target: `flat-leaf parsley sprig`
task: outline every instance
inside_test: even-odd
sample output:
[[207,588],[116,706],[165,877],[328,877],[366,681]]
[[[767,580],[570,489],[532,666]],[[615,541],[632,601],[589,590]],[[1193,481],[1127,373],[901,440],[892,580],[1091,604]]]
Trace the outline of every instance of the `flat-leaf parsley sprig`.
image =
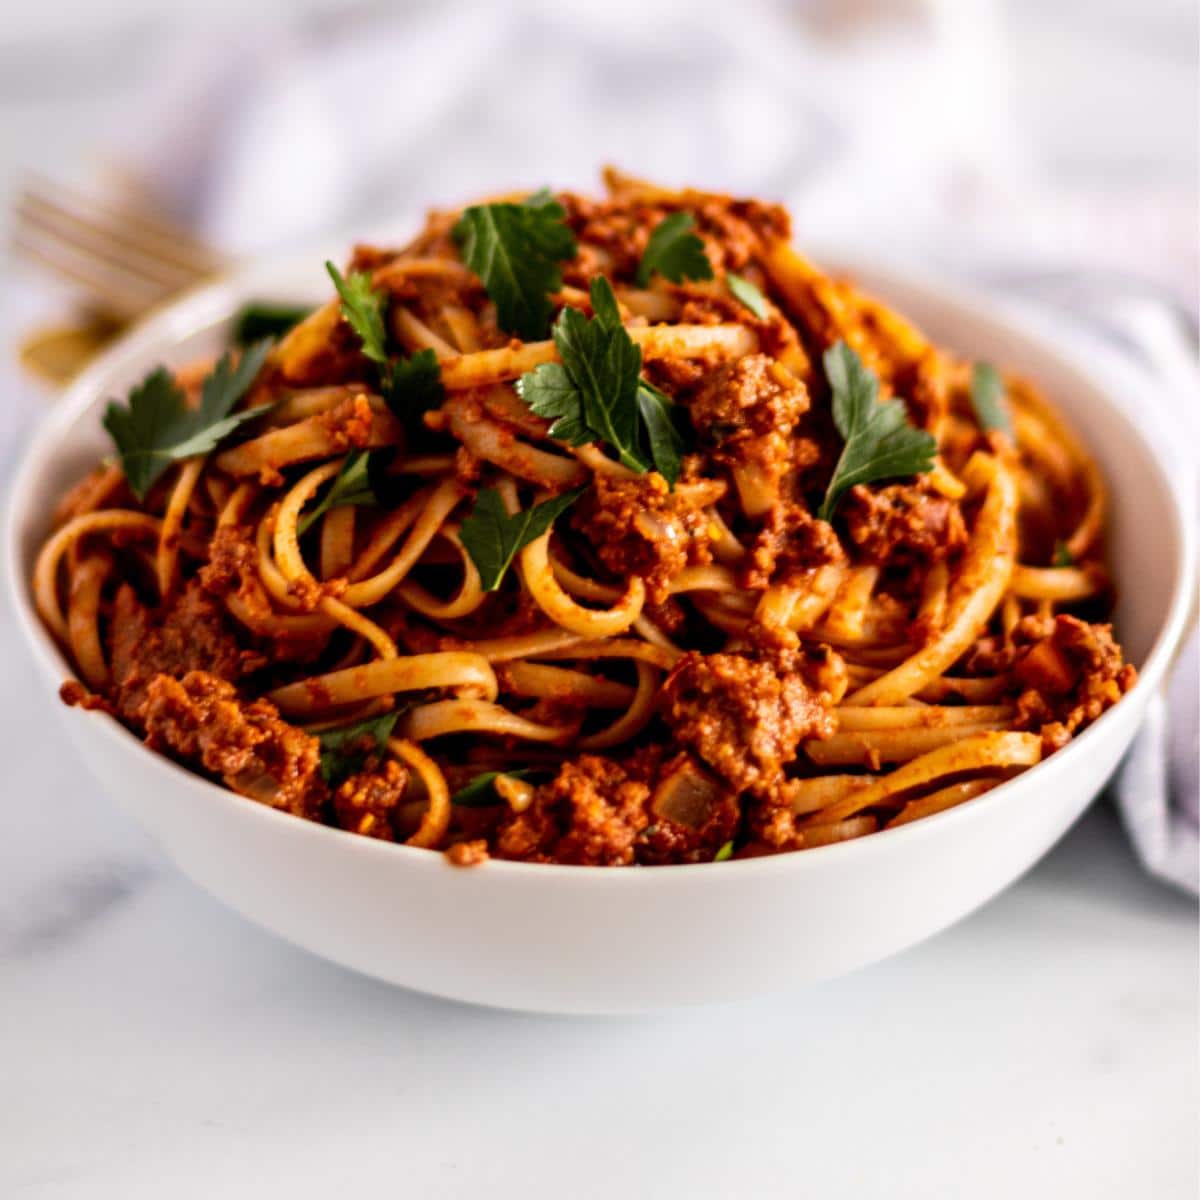
[[349,453],[322,500],[305,515],[298,525],[298,532],[303,535],[326,512],[333,508],[355,505],[375,506],[378,502],[369,475],[370,451],[360,450]]
[[970,397],[973,410],[982,429],[989,432],[998,431],[1012,437],[1013,433],[1011,418],[1006,404],[1004,381],[999,371],[989,363],[981,361],[975,363],[972,372]]
[[542,364],[520,378],[516,389],[535,414],[552,421],[550,436],[574,446],[600,441],[614,448],[622,464],[642,474],[654,467],[673,485],[678,476],[680,455],[683,447],[669,398],[641,378],[642,352],[623,326],[612,285],[600,275],[592,280],[590,293],[593,316],[589,320],[580,309],[565,307],[554,325],[553,338],[561,361]]
[[411,430],[424,413],[440,405],[444,396],[438,360],[432,349],[423,349],[407,357],[392,358],[388,353],[385,314],[387,295],[373,286],[369,273],[353,271],[344,277],[332,262],[326,262],[326,268],[339,294],[343,316],[359,338],[362,354],[376,365],[382,396],[391,411]]
[[465,208],[452,233],[460,245],[466,266],[479,278],[496,307],[498,322],[503,329],[527,341],[542,339],[546,335],[554,305],[551,298],[562,286],[561,263],[574,257],[577,251],[576,239],[565,221],[566,211],[544,188],[520,203],[506,202],[476,205]]
[[856,352],[844,342],[839,341],[825,352],[822,360],[832,392],[833,421],[845,442],[818,514],[822,520],[830,520],[843,494],[855,485],[926,473],[932,469],[938,445],[932,435],[909,424],[904,403],[896,398],[878,403],[878,378],[863,365]]
[[637,399],[640,419],[644,430],[648,449],[655,468],[673,489],[680,475],[682,456],[686,450],[686,442],[679,426],[679,414],[683,411],[670,398],[647,380],[641,379],[638,386]]
[[534,413],[553,421],[549,435],[574,446],[602,440],[615,449],[623,465],[643,473],[650,465],[639,445],[639,420],[637,398],[642,353],[624,329],[611,285],[602,277],[596,277],[591,284],[592,319],[574,307],[564,308],[554,328],[554,341],[562,362],[542,364],[520,378],[516,388]]
[[758,319],[765,320],[768,314],[765,297],[758,287],[748,280],[741,276],[732,272],[726,272],[726,282],[733,296]]
[[705,252],[703,240],[694,232],[695,218],[688,212],[674,212],[663,218],[652,232],[639,264],[636,278],[639,287],[646,287],[655,272],[672,282],[679,283],[686,279],[700,281],[712,279],[714,275],[713,267]]
[[358,450],[349,452],[322,499],[298,523],[298,533],[305,534],[322,515],[332,509],[348,506],[361,506],[394,508],[401,502],[405,494],[398,477],[389,470],[396,459],[398,451],[394,446],[371,450]]
[[486,591],[497,590],[516,553],[547,531],[556,519],[577,500],[585,489],[579,488],[567,491],[515,514],[509,513],[499,492],[491,487],[479,491],[471,513],[461,523],[459,537],[479,572],[482,587]]
[[312,307],[253,300],[248,302],[239,309],[233,318],[232,340],[237,346],[246,347],[263,338],[281,338],[312,313]]
[[253,385],[271,348],[272,339],[264,339],[249,346],[235,362],[232,354],[226,351],[203,382],[199,404],[193,408],[167,368],[159,366],[130,391],[127,405],[109,402],[102,423],[116,445],[127,483],[139,500],[144,500],[147,492],[173,462],[209,452],[237,428],[268,410],[271,404],[237,412],[231,411]]
[[325,784],[335,788],[352,775],[365,769],[369,760],[384,750],[402,710],[397,709],[346,727],[326,730],[318,735],[320,751],[320,771]]

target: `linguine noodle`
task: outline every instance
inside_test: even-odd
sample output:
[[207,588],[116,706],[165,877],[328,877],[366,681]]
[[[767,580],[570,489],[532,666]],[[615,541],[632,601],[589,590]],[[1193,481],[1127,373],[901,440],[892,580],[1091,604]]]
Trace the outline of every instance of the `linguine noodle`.
[[[576,244],[549,304],[595,318],[593,281],[606,279],[645,380],[670,408],[683,449],[677,479],[637,467],[605,441],[556,438],[526,398],[529,375],[562,357],[557,339],[520,340],[501,326],[495,295],[466,265],[453,214],[435,213],[409,247],[357,249],[349,266],[380,299],[390,363],[367,359],[343,304],[333,299],[281,337],[240,407],[272,406],[214,449],[173,462],[140,497],[117,465],[100,467],[65,498],[32,575],[37,608],[79,674],[63,698],[110,710],[151,745],[257,802],[373,837],[444,851],[464,866],[489,857],[599,865],[695,862],[817,847],[922,818],[977,797],[1056,750],[1125,692],[1135,679],[1104,621],[1112,600],[1103,558],[1105,489],[1087,450],[1030,382],[1004,375],[1007,428],[984,422],[973,401],[972,363],[934,345],[897,313],[805,261],[790,245],[787,215],[771,205],[694,191],[670,191],[609,172],[607,198],[555,197]],[[904,400],[907,426],[930,434],[928,464],[851,485],[824,521],[817,516],[845,443],[826,355],[840,345],[878,384],[880,403]],[[569,506],[512,552],[497,585],[469,530],[486,488],[512,521],[559,497]],[[688,213],[711,271],[677,280],[638,268],[653,229],[674,213]],[[440,388],[436,404],[412,418],[388,398],[392,370],[430,351]],[[362,472],[356,495],[336,500],[352,470]]]

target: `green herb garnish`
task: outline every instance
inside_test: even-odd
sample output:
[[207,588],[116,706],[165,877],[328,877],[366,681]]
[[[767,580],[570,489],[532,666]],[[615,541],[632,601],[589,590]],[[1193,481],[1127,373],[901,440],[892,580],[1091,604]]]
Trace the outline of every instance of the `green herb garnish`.
[[438,408],[444,399],[440,365],[435,353],[430,347],[415,352],[406,359],[400,359],[393,364],[391,378],[383,393],[386,402],[393,413],[410,427],[426,412]]
[[724,843],[717,851],[712,861],[715,862],[722,862],[731,858],[734,851],[734,843],[732,839]]
[[843,494],[852,486],[928,472],[932,468],[937,446],[931,434],[909,425],[904,403],[897,399],[877,403],[878,378],[864,367],[857,353],[844,342],[839,341],[824,353],[823,362],[832,393],[832,407],[834,422],[845,443],[818,514],[821,519],[829,521]]
[[370,452],[362,450],[349,453],[321,501],[298,523],[298,533],[303,534],[326,512],[333,508],[351,505],[376,505],[378,501],[370,480],[369,469]]
[[496,307],[499,326],[527,341],[545,338],[553,306],[550,296],[562,287],[562,275],[559,263],[574,258],[577,249],[575,237],[564,221],[566,211],[544,188],[519,204],[510,202],[470,206],[464,210],[452,233],[460,245],[466,265],[481,281]]
[[534,413],[552,421],[549,435],[574,446],[601,440],[611,446],[624,465],[643,474],[653,466],[672,482],[678,477],[682,440],[670,419],[670,400],[640,377],[642,353],[623,326],[612,287],[605,277],[594,278],[590,289],[593,317],[589,320],[579,309],[565,307],[554,326],[553,336],[561,361],[542,364],[521,377],[516,388]]
[[1013,432],[1010,415],[1005,402],[1005,387],[1002,377],[997,369],[987,362],[977,362],[973,366],[970,398],[972,406],[979,424],[984,430],[1002,432],[1011,437]]
[[384,317],[386,294],[374,288],[369,272],[352,271],[345,278],[330,260],[325,265],[341,300],[341,314],[360,339],[362,354],[390,374],[390,368],[386,347],[386,327]]
[[467,784],[452,795],[451,800],[452,804],[474,808],[492,806],[502,802],[494,786],[495,781],[500,775],[525,781],[538,772],[532,769],[520,770],[499,772],[495,771],[484,772],[472,778]]
[[554,326],[553,337],[562,362],[544,363],[521,377],[516,388],[534,413],[553,421],[549,435],[574,446],[602,440],[615,448],[623,464],[642,473],[650,467],[639,445],[639,413],[637,399],[642,353],[624,329],[611,285],[603,276],[592,280],[590,292],[594,316],[589,320],[578,308],[565,307]]
[[234,366],[232,353],[226,352],[203,382],[199,406],[190,407],[185,394],[165,367],[158,367],[129,392],[128,405],[109,402],[102,423],[114,440],[128,484],[139,500],[144,500],[146,493],[172,462],[210,452],[236,428],[266,412],[270,404],[234,413],[230,411],[247,393],[260,371],[272,344],[266,339],[246,348]]
[[557,517],[574,503],[585,489],[579,488],[561,494],[514,515],[509,514],[498,491],[487,487],[478,493],[472,512],[460,525],[459,536],[480,574],[482,587],[487,591],[496,590],[517,552],[547,531]]
[[1051,565],[1056,568],[1076,567],[1076,560],[1069,549],[1067,543],[1061,539],[1055,541],[1053,551]]
[[693,232],[695,221],[691,213],[675,212],[663,218],[652,232],[637,271],[638,287],[646,287],[655,271],[672,282],[679,283],[684,279],[699,280],[712,279],[714,274],[711,262],[706,255],[702,239]]
[[312,313],[313,308],[257,301],[250,301],[241,308],[234,317],[232,337],[235,344],[244,347],[262,338],[280,338]]
[[350,452],[323,498],[298,524],[298,533],[305,534],[319,518],[331,509],[344,506],[377,506],[387,509],[396,507],[409,494],[400,479],[388,470],[399,452],[395,447]]
[[411,429],[425,412],[440,405],[444,394],[437,357],[432,349],[423,349],[406,358],[390,359],[387,350],[387,336],[384,315],[387,299],[386,293],[374,288],[368,272],[352,272],[344,278],[332,262],[326,262],[326,268],[339,294],[342,314],[359,338],[363,355],[376,364],[381,394],[391,411]]
[[640,417],[645,431],[651,457],[657,470],[673,489],[679,477],[682,456],[687,446],[678,426],[680,408],[666,395],[647,381],[640,380],[637,396]]
[[748,280],[729,271],[726,275],[726,281],[730,291],[737,300],[760,320],[765,319],[767,315],[766,300],[761,290]]
[[401,711],[392,711],[377,717],[368,719],[347,727],[327,730],[318,735],[320,746],[320,771],[325,784],[334,789],[352,775],[364,769],[369,758],[378,753],[385,747]]

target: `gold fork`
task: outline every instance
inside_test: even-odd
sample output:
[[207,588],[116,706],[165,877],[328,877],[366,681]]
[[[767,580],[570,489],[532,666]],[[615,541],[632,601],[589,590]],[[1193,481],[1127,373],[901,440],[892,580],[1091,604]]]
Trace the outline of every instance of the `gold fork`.
[[78,311],[64,323],[36,330],[21,343],[20,356],[24,367],[57,384],[70,378],[101,348],[133,320],[221,268],[221,256],[155,210],[144,198],[134,195],[110,200],[31,174],[19,191],[14,208],[12,247],[16,255],[51,273],[71,287]]

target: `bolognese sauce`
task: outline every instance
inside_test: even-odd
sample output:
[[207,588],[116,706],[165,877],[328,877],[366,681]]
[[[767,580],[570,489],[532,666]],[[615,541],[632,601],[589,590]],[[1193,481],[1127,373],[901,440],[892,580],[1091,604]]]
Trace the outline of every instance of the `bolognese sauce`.
[[[1053,753],[1120,699],[1136,679],[1106,621],[1112,597],[1104,560],[1104,489],[1094,462],[1033,384],[936,346],[900,315],[797,254],[783,208],[704,192],[668,190],[609,171],[605,197],[534,193],[435,214],[406,248],[356,247],[332,297],[275,342],[150,378],[107,423],[119,453],[65,496],[34,572],[38,611],[77,669],[63,700],[108,710],[155,749],[255,802],[357,834],[441,851],[462,867],[492,858],[600,866],[669,865],[810,848],[907,822],[973,798]],[[152,403],[191,438],[170,439],[137,422]]]

